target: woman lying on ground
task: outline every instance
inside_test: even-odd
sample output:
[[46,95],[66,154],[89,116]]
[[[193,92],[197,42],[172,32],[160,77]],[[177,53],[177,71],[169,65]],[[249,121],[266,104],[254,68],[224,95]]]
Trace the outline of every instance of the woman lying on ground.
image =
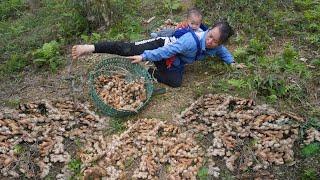
[[233,33],[232,28],[226,21],[216,23],[208,30],[196,35],[193,31],[187,32],[178,39],[171,41],[171,37],[161,37],[133,43],[121,42],[112,42],[108,41],[97,43],[93,45],[75,45],[72,49],[72,58],[76,59],[82,55],[90,53],[106,53],[127,56],[134,63],[138,63],[142,61],[153,61],[157,69],[151,69],[147,70],[158,80],[158,82],[166,84],[172,87],[177,87],[181,86],[183,76],[185,67],[186,64],[190,64],[198,60],[202,60],[207,56],[217,56],[227,64],[234,64],[235,62],[233,57],[231,54],[223,45]]

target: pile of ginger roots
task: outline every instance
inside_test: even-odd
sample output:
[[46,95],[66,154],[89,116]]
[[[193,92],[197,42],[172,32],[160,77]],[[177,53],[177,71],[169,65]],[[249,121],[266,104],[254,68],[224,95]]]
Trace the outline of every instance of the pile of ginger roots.
[[147,92],[145,86],[145,82],[144,78],[137,79],[130,82],[125,79],[125,75],[119,74],[115,74],[111,76],[101,75],[96,79],[95,84],[96,91],[105,104],[114,108],[118,110],[135,111],[143,105],[147,98]]
[[[162,121],[158,119],[140,119],[127,122],[127,128],[124,132],[111,136],[105,136],[105,130],[108,126],[109,118],[98,116],[89,104],[81,103],[76,104],[70,100],[42,101],[25,104],[21,104],[19,109],[13,110],[6,110],[0,113],[0,165],[2,177],[9,177],[18,178],[24,176],[31,178],[44,178],[48,175],[52,175],[51,171],[56,163],[63,164],[59,172],[54,174],[56,179],[67,179],[75,175],[70,168],[70,162],[76,158],[81,161],[81,174],[84,179],[94,179],[103,177],[109,179],[124,179],[129,177],[133,179],[196,179],[201,168],[206,167],[210,176],[219,178],[221,168],[225,168],[233,172],[239,171],[244,172],[249,168],[256,172],[265,170],[274,165],[291,164],[295,162],[293,147],[298,140],[299,126],[305,120],[291,113],[280,113],[264,105],[255,105],[253,101],[222,94],[208,94],[201,97],[185,110],[170,121]],[[306,144],[320,140],[319,130],[312,128],[306,131],[307,135],[304,140]],[[82,144],[73,151],[65,144],[69,142],[76,142]],[[25,150],[18,152],[20,146]],[[25,161],[28,155],[30,161]],[[271,176],[263,178],[274,178]]]

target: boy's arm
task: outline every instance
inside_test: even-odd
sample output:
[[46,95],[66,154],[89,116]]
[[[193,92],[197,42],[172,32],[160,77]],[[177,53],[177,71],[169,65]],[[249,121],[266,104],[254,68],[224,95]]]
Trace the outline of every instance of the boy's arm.
[[188,26],[188,25],[187,21],[183,21],[181,22],[176,25],[176,29],[183,28],[189,27]]

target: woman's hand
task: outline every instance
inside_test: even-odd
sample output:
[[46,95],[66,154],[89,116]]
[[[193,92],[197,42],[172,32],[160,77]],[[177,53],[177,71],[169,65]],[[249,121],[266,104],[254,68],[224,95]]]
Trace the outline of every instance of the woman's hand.
[[142,56],[140,55],[134,55],[136,56],[132,56],[126,57],[132,61],[132,63],[138,63],[142,61]]

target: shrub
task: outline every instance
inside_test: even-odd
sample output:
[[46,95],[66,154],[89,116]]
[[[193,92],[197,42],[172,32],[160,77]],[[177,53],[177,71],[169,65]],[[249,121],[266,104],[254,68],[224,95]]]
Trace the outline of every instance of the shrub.
[[239,90],[246,88],[248,85],[246,81],[242,79],[231,79],[227,81],[228,83],[229,84],[238,89]]
[[[66,43],[70,43],[78,34],[82,34],[87,28],[87,21],[80,15],[76,9],[68,4],[69,1],[62,1],[64,0],[55,1],[43,0],[42,2],[43,6],[34,14],[28,14],[26,13],[18,19],[9,19],[0,22],[0,48],[0,57],[0,61],[3,62],[12,61],[5,64],[17,63],[9,59],[17,55],[21,56],[26,59],[23,61],[19,61],[21,65],[17,66],[17,69],[21,70],[23,66],[33,63],[38,67],[41,67],[45,64],[51,71],[55,71],[60,64],[61,60],[56,54],[55,59],[50,58],[48,59],[42,57],[36,49],[40,47],[46,42],[58,39],[62,42]],[[32,56],[28,56],[25,54],[31,54],[35,53],[37,60],[31,60]],[[4,71],[2,69],[1,73],[11,72],[7,70]],[[16,73],[18,70],[14,70]]]
[[12,54],[9,60],[4,63],[5,64],[0,65],[0,74],[4,75],[9,74],[13,74],[20,71],[26,66],[28,62],[27,63],[26,57],[20,54]]
[[297,9],[299,10],[303,10],[311,8],[315,3],[314,0],[294,0],[294,4]]
[[81,167],[82,163],[80,159],[71,159],[71,160],[68,164],[68,169],[72,171],[75,177],[79,177],[81,172]]
[[298,74],[298,76],[303,77],[310,77],[310,72],[307,68],[305,64],[304,64],[298,60],[299,54],[293,47],[291,44],[287,44],[284,50],[282,55],[278,61],[279,66],[281,67],[282,71],[287,72],[290,74]]
[[248,53],[246,48],[240,47],[241,48],[237,48],[233,53],[234,58],[238,61],[236,62],[243,62],[247,59]]
[[302,156],[306,157],[310,157],[320,153],[320,144],[318,143],[312,143],[304,147],[301,151]]
[[201,167],[197,174],[197,175],[200,180],[204,180],[208,179],[208,168],[204,167]]
[[257,76],[248,81],[251,81],[250,88],[255,90],[257,91],[257,95],[265,97],[267,97],[267,100],[274,102],[279,98],[296,100],[297,98],[299,99],[305,95],[304,90],[300,88],[297,84],[289,84],[282,78],[284,77],[279,77],[275,75],[268,75],[264,77],[262,76]]
[[303,180],[317,180],[319,178],[317,174],[317,171],[315,169],[311,168],[312,169],[308,169],[304,170],[304,171],[301,178]]
[[52,42],[46,43],[42,46],[42,48],[36,50],[33,54],[34,58],[33,63],[39,68],[44,68],[42,67],[48,68],[51,72],[55,72],[60,65],[62,65],[62,59],[60,56],[59,50],[60,46],[58,42],[54,41],[50,41]]
[[[122,21],[127,16],[133,16],[138,12],[134,11],[139,8],[141,4],[142,0],[130,0],[126,1],[118,0],[90,0],[92,1],[84,0],[69,0],[69,5],[75,8],[82,16],[86,18],[89,23],[88,25],[91,31],[98,28],[103,26],[108,27]],[[130,27],[127,23],[126,28]]]
[[68,40],[72,40],[72,39],[86,31],[88,28],[88,24],[85,18],[81,16],[74,10],[70,10],[70,11],[63,13],[62,16],[61,20],[58,25],[59,27],[59,35],[65,39]]
[[250,54],[259,55],[263,55],[265,51],[267,46],[265,46],[267,45],[263,43],[258,39],[254,38],[250,40],[248,48],[247,47],[247,52]]
[[16,17],[20,15],[22,10],[26,8],[26,5],[24,0],[5,0],[1,2],[0,3],[0,20],[3,20],[1,21],[8,19],[10,17]]

